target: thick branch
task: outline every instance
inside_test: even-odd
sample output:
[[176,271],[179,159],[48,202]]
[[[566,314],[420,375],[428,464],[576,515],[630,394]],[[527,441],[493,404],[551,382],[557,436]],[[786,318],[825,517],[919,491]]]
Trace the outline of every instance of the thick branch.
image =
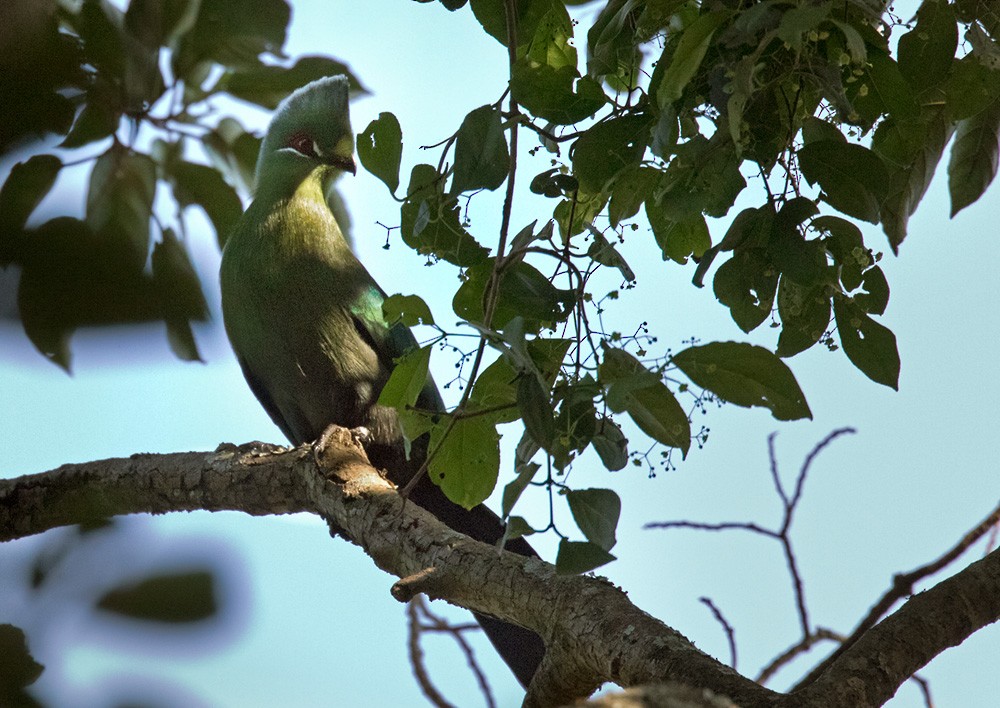
[[332,429],[313,450],[307,447],[295,449],[223,446],[212,453],[149,455],[63,467],[47,473],[0,481],[0,539],[7,540],[35,534],[51,528],[118,514],[201,510],[236,510],[256,515],[308,511],[321,515],[340,533],[362,546],[379,567],[404,580],[394,586],[394,595],[402,599],[419,592],[532,628],[546,640],[547,656],[526,697],[527,705],[556,705],[586,696],[604,681],[626,686],[672,680],[713,690],[746,705],[770,705],[777,696],[697,650],[683,636],[633,606],[623,592],[600,578],[557,576],[553,565],[501,551],[451,531],[428,513],[405,500],[368,462],[363,451],[346,430]]
[[894,695],[899,686],[918,670],[947,648],[961,644],[971,634],[1000,619],[1000,548],[930,589],[915,595],[898,610],[867,632],[845,652],[814,682],[783,701],[786,706],[823,706],[827,708],[870,706],[881,705]]

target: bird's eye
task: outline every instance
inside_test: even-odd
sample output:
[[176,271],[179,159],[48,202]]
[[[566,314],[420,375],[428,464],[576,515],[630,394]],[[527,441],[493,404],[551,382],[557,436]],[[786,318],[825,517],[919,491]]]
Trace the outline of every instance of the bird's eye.
[[288,146],[303,155],[309,157],[317,157],[313,141],[309,136],[304,133],[296,133],[288,140]]

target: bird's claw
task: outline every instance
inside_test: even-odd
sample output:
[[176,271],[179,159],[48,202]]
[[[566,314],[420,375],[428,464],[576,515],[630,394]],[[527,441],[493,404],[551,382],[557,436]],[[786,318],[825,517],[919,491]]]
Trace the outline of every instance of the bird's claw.
[[371,431],[366,426],[358,426],[350,429],[350,433],[355,440],[363,446],[371,442],[373,438]]

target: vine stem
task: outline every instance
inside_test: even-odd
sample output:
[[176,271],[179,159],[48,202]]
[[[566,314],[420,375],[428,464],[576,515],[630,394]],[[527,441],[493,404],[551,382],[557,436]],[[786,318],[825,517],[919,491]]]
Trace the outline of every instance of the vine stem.
[[[499,275],[503,268],[512,212],[517,164],[519,119],[511,123],[507,182],[495,264],[484,292],[484,328],[490,329],[498,297]],[[406,496],[424,474],[458,421],[462,417],[469,400],[474,382],[481,366],[487,342],[485,336],[481,334],[480,339],[468,380],[470,384],[465,387],[462,397],[449,421],[448,425],[437,444],[429,452],[417,473],[402,489],[402,494]],[[509,81],[513,82],[513,71],[517,58],[517,12],[515,0],[504,0],[509,66]],[[510,113],[516,116],[519,111],[515,99],[510,95]]]

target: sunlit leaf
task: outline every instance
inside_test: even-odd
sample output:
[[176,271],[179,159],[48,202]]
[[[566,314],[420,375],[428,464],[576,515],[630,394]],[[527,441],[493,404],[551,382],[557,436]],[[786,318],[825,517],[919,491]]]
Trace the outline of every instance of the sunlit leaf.
[[430,449],[437,451],[430,463],[429,475],[434,482],[439,485],[451,501],[469,509],[483,502],[492,492],[496,484],[500,461],[499,436],[492,422],[480,417],[458,419],[445,438],[444,433],[448,426],[445,420],[431,428]]
[[357,152],[363,166],[387,185],[391,192],[395,193],[399,185],[399,174],[402,152],[402,137],[400,124],[394,114],[387,112],[379,114],[357,138]]
[[421,392],[427,383],[429,362],[431,346],[419,348],[409,352],[396,361],[389,378],[382,390],[378,400],[379,405],[396,408],[404,408],[415,404]]
[[724,400],[746,407],[767,407],[777,420],[794,420],[812,417],[804,396],[790,369],[775,354],[761,347],[739,342],[713,342],[705,345],[690,347],[674,355],[671,360],[696,384],[714,393]]

